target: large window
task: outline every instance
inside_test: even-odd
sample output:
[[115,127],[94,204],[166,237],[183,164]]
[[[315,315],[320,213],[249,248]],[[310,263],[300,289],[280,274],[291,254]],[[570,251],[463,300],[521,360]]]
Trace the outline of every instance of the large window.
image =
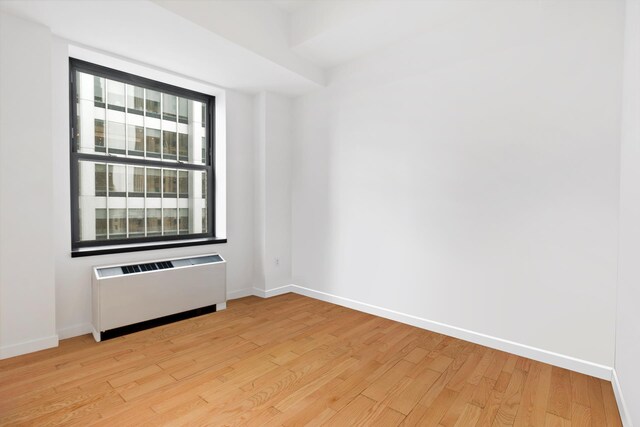
[[213,150],[214,146],[214,97],[81,61],[70,59],[71,121],[71,155],[72,245],[75,255],[116,252],[143,248],[213,243],[224,240],[215,238],[214,176]]

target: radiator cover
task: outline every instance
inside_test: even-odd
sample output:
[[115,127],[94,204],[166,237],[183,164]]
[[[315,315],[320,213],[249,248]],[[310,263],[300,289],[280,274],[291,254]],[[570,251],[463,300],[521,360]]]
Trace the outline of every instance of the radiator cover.
[[226,307],[226,261],[218,254],[203,255],[107,266],[94,267],[92,277],[92,306],[93,334],[96,341],[100,341],[102,332],[200,308],[216,305],[216,311]]

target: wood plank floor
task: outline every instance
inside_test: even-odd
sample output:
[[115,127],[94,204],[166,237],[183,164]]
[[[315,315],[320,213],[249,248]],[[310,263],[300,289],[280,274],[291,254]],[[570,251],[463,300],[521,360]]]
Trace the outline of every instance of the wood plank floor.
[[359,425],[484,426],[520,425],[541,426],[621,426],[611,383],[531,360],[298,295],[288,294],[268,299],[250,297],[229,302],[227,310],[96,344],[89,335],[62,341],[58,348],[0,361],[0,425],[218,425],[244,425],[267,426],[318,425],[345,426]]

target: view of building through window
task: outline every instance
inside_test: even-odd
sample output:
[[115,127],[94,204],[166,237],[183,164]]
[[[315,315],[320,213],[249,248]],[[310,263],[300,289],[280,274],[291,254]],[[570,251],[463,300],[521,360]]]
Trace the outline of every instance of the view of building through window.
[[75,71],[76,105],[76,118],[77,126],[74,150],[80,154],[77,158],[78,233],[74,241],[83,242],[115,240],[163,236],[200,235],[207,233],[208,183],[210,179],[207,158],[208,151],[206,133],[207,104],[201,101],[145,88],[81,71]]

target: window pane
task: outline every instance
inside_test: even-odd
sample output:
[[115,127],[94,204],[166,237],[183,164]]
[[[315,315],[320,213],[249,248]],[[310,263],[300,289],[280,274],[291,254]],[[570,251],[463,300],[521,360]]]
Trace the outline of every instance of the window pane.
[[163,97],[163,119],[168,120],[175,121],[177,116],[177,97],[173,95],[163,94],[162,99]]
[[161,218],[162,213],[161,209],[147,209],[147,216],[146,220],[147,224],[147,236],[154,236],[161,235],[162,229],[162,216]]
[[126,237],[126,209],[109,209],[109,239],[120,239]]
[[202,233],[207,233],[208,226],[207,215],[207,210],[208,209],[204,208],[202,210],[202,223],[201,225],[202,229]]
[[181,161],[188,162],[189,160],[189,149],[188,134],[179,133],[179,138],[178,142],[179,156],[179,160]]
[[160,100],[161,96],[160,92],[146,89],[146,104],[147,116],[155,117],[160,118]]
[[74,127],[76,150],[81,153],[103,154],[116,154],[122,156],[159,158],[206,165],[207,150],[206,125],[206,115],[207,107],[205,103],[164,93],[117,81],[102,78],[77,71],[76,98],[76,115]]
[[188,171],[179,171],[179,197],[182,198],[188,198],[190,193],[189,188],[189,176]]
[[107,80],[107,91],[109,109],[110,108],[124,111],[125,87],[124,83],[110,80]]
[[95,195],[103,197],[107,195],[107,174],[106,169],[107,169],[105,164],[95,164]]
[[94,76],[93,75],[94,91],[94,102],[97,104],[104,103],[104,85],[105,87],[104,81],[105,79],[100,77]]
[[176,132],[168,131],[163,131],[163,156],[165,159],[176,160]]
[[189,209],[185,208],[180,208],[179,211],[179,219],[178,217],[179,225],[179,234],[188,234],[189,232]]
[[196,112],[196,121],[199,122],[201,127],[204,127],[206,124],[207,109],[205,104],[200,102],[194,101],[193,104],[194,111]]
[[201,142],[201,162],[202,164],[206,164],[207,163],[206,158],[206,146],[207,148],[206,142],[206,138],[204,137],[202,137]]
[[148,226],[146,236],[185,234],[207,234],[207,195],[200,183],[207,183],[207,174],[203,171],[158,168],[130,165],[95,163],[91,161],[79,161],[79,184],[81,189],[86,189],[80,192],[80,235],[83,241],[92,240],[119,239],[130,237],[145,237],[144,225]]
[[129,221],[129,237],[143,237],[145,234],[145,216],[143,208],[137,208],[133,209],[128,209]]
[[104,129],[104,120],[98,119],[94,119],[94,126],[95,132],[94,130],[95,139],[94,137],[95,145],[95,151],[100,152],[106,152]]
[[144,156],[144,129],[142,126],[128,125],[128,135],[127,133],[129,155],[133,155]]
[[205,173],[201,173],[201,195],[200,193],[201,198],[206,198],[207,192],[207,178]]
[[146,128],[146,149],[148,157],[155,157],[160,158],[160,132],[158,129]]
[[127,166],[128,174],[128,193],[129,197],[144,197],[145,187],[145,171],[144,167]]
[[108,167],[108,174],[109,196],[124,196],[125,188],[125,165],[114,165],[110,164]]
[[160,197],[161,193],[161,173],[160,169],[151,168],[147,168],[146,172],[147,176],[147,197]]
[[102,240],[107,238],[107,210],[102,208],[97,208],[99,209],[95,209],[95,234],[96,240]]
[[177,234],[177,209],[170,209],[166,208],[168,209],[163,209],[163,235],[172,235]]
[[133,112],[141,113],[144,109],[144,89],[136,86],[131,85],[127,85],[127,99],[128,111]]
[[125,154],[125,127],[124,123],[120,123],[109,121],[108,124],[108,150],[110,153],[121,154]]
[[176,197],[177,189],[177,171],[171,170],[163,169],[163,197]]
[[178,98],[178,104],[179,122],[182,123],[188,123],[188,100],[185,98]]

